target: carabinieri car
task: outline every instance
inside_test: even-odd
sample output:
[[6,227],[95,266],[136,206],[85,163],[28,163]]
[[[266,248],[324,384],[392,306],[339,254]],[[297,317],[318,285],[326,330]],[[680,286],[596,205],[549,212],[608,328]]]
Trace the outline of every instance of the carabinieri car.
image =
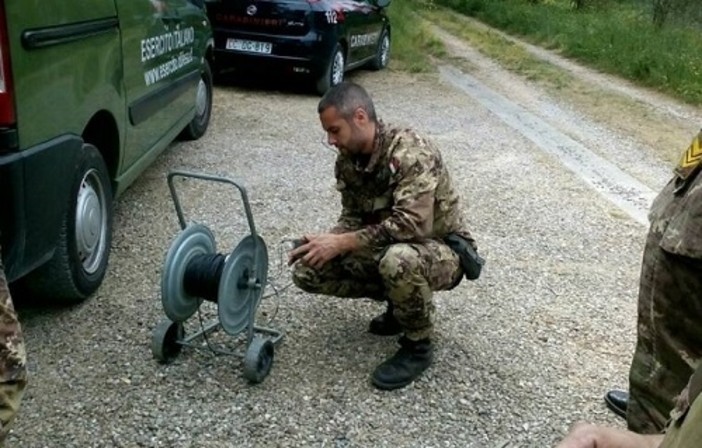
[[319,94],[326,92],[329,88],[342,82],[347,71],[364,66],[376,70],[384,69],[389,61],[391,38],[391,27],[386,12],[390,0],[207,0],[206,5],[207,13],[212,24],[215,41],[215,70],[253,71],[279,73],[284,76],[301,75],[313,81]]

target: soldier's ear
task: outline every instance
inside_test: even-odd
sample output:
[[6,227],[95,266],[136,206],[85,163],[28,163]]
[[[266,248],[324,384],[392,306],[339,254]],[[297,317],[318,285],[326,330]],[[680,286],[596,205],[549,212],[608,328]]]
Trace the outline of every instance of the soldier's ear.
[[369,118],[367,112],[361,107],[357,107],[354,112],[353,117],[356,124],[363,125],[367,124],[369,122]]

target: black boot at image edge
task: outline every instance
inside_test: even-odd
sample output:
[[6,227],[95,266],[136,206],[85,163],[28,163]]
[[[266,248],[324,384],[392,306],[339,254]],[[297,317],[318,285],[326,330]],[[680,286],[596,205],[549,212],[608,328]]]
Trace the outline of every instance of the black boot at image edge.
[[625,418],[627,413],[629,395],[628,392],[621,390],[615,389],[607,392],[604,397],[604,400],[608,408],[620,417]]

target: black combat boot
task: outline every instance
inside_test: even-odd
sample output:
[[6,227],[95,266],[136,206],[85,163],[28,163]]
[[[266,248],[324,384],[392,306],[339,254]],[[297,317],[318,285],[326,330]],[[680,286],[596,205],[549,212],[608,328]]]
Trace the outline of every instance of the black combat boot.
[[369,326],[369,332],[376,335],[387,336],[400,334],[399,333],[403,330],[393,314],[393,307],[392,302],[388,300],[387,303],[387,308],[385,312],[372,319]]
[[373,373],[372,378],[373,384],[380,389],[389,390],[400,388],[409,384],[417,378],[430,366],[433,356],[433,349],[431,341],[428,339],[417,341],[410,340],[403,336],[399,341],[401,348],[391,357],[379,365]]
[[629,397],[629,393],[627,391],[616,389],[608,391],[605,395],[604,400],[607,405],[614,413],[626,420]]

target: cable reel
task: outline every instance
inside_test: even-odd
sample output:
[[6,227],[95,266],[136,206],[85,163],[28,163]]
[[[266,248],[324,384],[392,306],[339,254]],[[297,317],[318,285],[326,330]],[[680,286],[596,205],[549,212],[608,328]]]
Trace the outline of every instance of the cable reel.
[[[245,353],[210,348],[217,353],[241,356],[244,360],[244,377],[254,383],[261,382],[270,372],[274,355],[274,347],[283,337],[280,331],[255,325],[255,317],[268,281],[269,258],[265,240],[257,234],[246,191],[243,187],[228,179],[210,175],[179,171],[173,171],[168,174],[168,184],[182,231],[173,239],[166,255],[161,275],[161,304],[166,317],[153,331],[151,344],[154,357],[161,362],[168,362],[178,355],[183,345],[190,345],[195,338],[203,337],[220,327],[229,335],[234,336],[247,332],[247,349]],[[172,180],[178,176],[231,184],[238,189],[241,195],[250,231],[227,256],[217,251],[214,235],[207,226],[199,223],[186,224],[181,205]],[[184,323],[197,312],[204,301],[215,303],[217,307],[217,320],[191,336],[185,337]]]

